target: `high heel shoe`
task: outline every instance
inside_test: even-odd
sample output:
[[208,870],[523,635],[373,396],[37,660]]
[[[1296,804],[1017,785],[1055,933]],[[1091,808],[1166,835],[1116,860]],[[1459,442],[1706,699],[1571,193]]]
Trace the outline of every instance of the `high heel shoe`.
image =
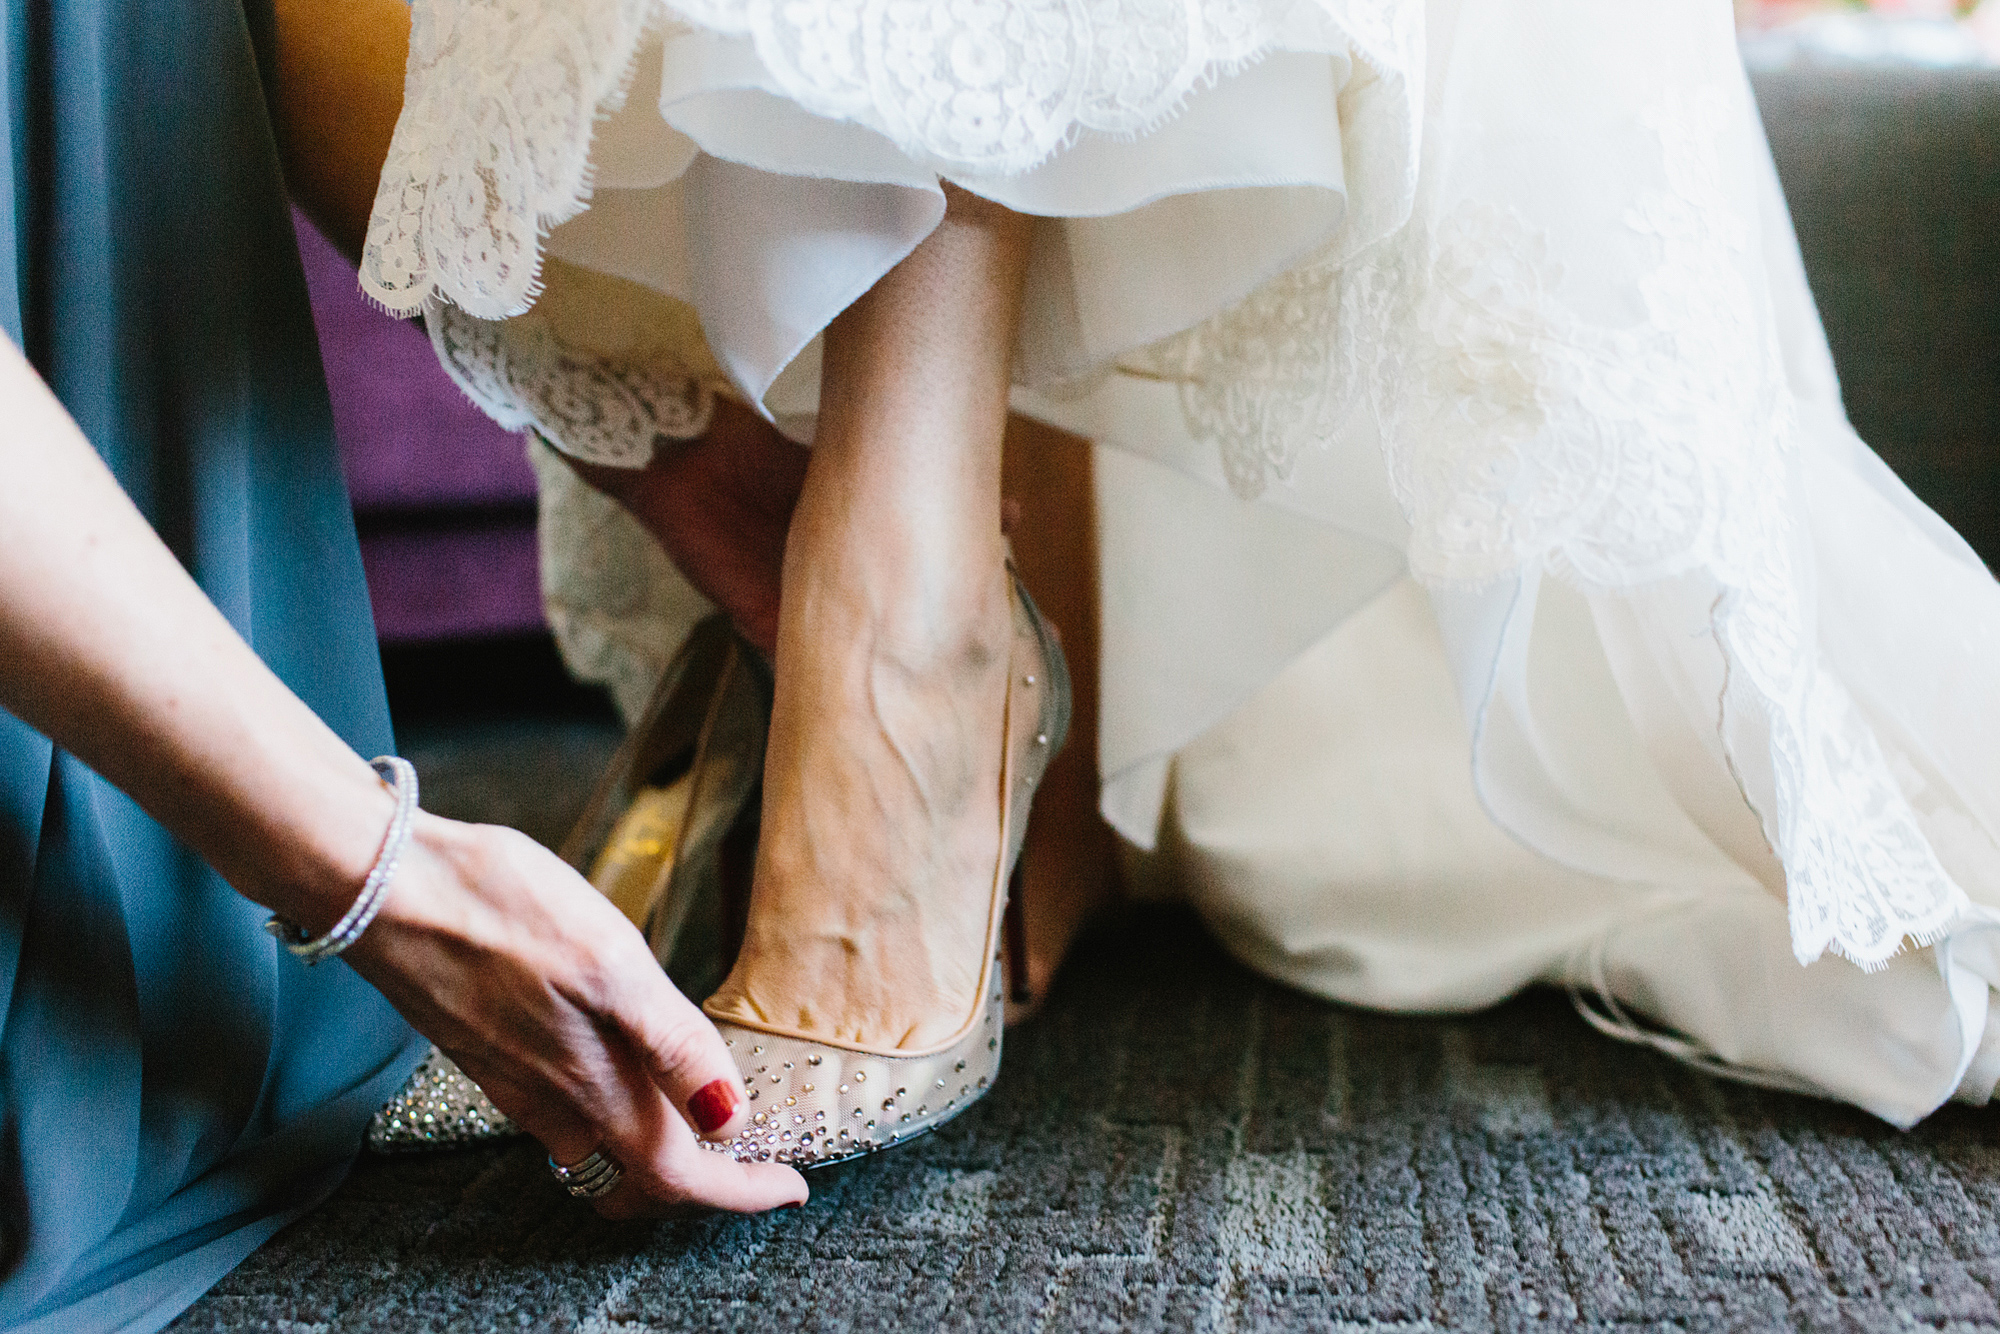
[[[753,1111],[748,1126],[734,1138],[705,1146],[744,1161],[780,1161],[799,1168],[824,1166],[874,1152],[930,1131],[960,1113],[987,1092],[999,1070],[1007,987],[1000,977],[1005,910],[1011,892],[1018,893],[1020,854],[1034,791],[1067,736],[1071,709],[1070,681],[1059,643],[1011,568],[1015,633],[1003,719],[999,836],[981,970],[972,1010],[959,1031],[940,1045],[914,1052],[825,1040],[800,1031],[750,1024],[709,1011],[743,1075]],[[1035,726],[1015,740],[1017,720],[1031,710]]]
[[658,961],[685,995],[706,996],[719,985],[741,944],[773,687],[768,666],[720,614],[698,625],[682,650],[687,663],[673,681],[665,681],[603,777],[559,854],[578,869],[644,933]]
[[[644,933],[657,959],[685,994],[706,995],[718,986],[740,946],[771,697],[770,671],[720,614],[698,625],[671,661],[640,719],[607,767],[558,855],[582,873]],[[462,1147],[518,1135],[520,1131],[450,1059],[434,1046],[416,1072],[371,1121],[366,1140],[375,1152],[392,1153]]]

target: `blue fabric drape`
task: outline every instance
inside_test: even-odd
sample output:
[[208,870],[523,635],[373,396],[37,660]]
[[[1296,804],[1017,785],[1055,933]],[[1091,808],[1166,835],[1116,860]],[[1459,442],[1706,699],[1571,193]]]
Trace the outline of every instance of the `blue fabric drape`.
[[[364,756],[392,748],[366,593],[264,94],[269,16],[254,0],[3,0],[6,151],[0,160],[0,316],[161,535],[265,662]],[[365,1121],[421,1056],[421,1046],[381,997],[339,962],[306,971],[261,930],[262,915],[113,787],[14,718],[0,712],[0,1328],[150,1330],[167,1322],[272,1232],[326,1196],[354,1158]]]

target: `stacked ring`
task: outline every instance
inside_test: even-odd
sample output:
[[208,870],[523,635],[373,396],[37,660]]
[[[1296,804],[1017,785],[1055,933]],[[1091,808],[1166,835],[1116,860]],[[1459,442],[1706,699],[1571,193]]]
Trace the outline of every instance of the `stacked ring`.
[[549,1167],[557,1179],[573,1197],[585,1199],[596,1199],[608,1194],[615,1189],[622,1177],[622,1169],[616,1161],[599,1151],[593,1151],[584,1160],[569,1166],[560,1165],[552,1156],[548,1158]]

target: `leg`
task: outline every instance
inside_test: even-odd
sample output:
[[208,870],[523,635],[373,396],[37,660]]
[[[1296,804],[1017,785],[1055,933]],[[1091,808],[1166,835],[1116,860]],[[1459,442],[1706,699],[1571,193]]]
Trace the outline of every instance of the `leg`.
[[1002,710],[1012,626],[1000,517],[1001,442],[1030,223],[1006,210],[953,190],[945,220],[917,251],[838,318],[827,332],[818,434],[785,547],[776,654],[777,690],[766,766],[764,818],[744,951],[713,1004],[726,1014],[874,1045],[920,1047],[953,1033],[974,1002],[998,831]]
[[1112,832],[1098,814],[1097,713],[1099,682],[1097,558],[1091,447],[1088,442],[1023,417],[1009,421],[1003,472],[1004,493],[1020,507],[1010,530],[1017,568],[1045,614],[1060,629],[1076,695],[1069,744],[1047,772],[1037,797],[1024,851],[1023,900],[1029,1000],[1010,1006],[1010,1022],[1027,1016],[1045,995],[1079,928],[1117,896]]
[[[1037,800],[1026,853],[1027,972],[1034,997],[1044,995],[1078,927],[1114,893],[1109,833],[1096,814],[1096,565],[1088,443],[1019,417],[1007,425],[1004,485],[1019,510],[1010,528],[1017,565],[1048,617],[1061,629],[1077,691],[1070,744],[1046,777]],[[723,401],[707,437],[666,451],[645,470],[615,469],[569,461],[587,481],[622,502],[659,541],[694,585],[732,614],[748,636],[768,652],[775,652],[785,538],[804,481],[808,454],[742,405]],[[904,325],[904,348],[876,347],[873,355],[911,357],[923,331]],[[988,341],[986,356],[1005,352]]]

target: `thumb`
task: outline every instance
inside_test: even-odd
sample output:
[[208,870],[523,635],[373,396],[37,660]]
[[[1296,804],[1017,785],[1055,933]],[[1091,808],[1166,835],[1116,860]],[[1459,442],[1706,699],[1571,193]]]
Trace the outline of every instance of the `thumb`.
[[706,1139],[726,1139],[738,1132],[748,1120],[749,1108],[743,1078],[728,1048],[708,1018],[661,973],[653,973],[658,982],[654,995],[625,1016],[626,1026],[653,1079],[696,1133]]

